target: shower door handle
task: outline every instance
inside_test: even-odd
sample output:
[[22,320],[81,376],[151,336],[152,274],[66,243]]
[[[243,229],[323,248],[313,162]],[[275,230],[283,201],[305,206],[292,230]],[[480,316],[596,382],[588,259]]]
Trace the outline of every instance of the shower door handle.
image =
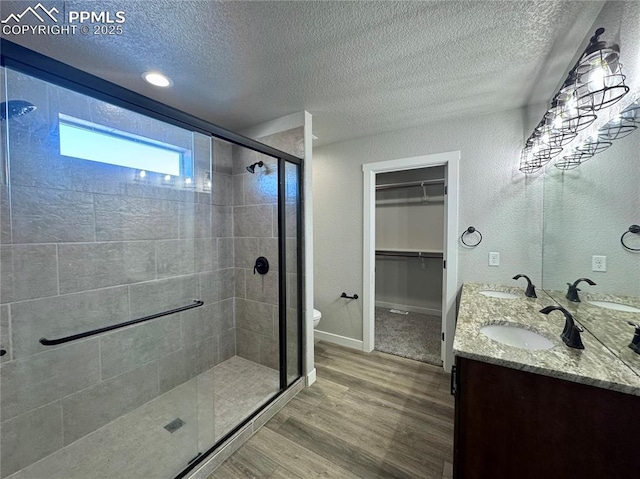
[[167,316],[191,309],[203,306],[204,302],[200,300],[194,300],[191,304],[143,317],[108,326],[61,338],[55,339],[40,338],[39,343],[45,346],[52,346],[62,344],[111,331],[133,325],[145,322],[162,317]]

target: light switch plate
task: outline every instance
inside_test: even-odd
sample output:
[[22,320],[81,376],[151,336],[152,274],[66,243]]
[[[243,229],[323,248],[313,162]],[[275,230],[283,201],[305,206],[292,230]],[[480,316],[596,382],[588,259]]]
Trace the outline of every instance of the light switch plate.
[[606,256],[594,255],[592,257],[592,271],[597,272],[606,272]]
[[489,255],[489,266],[499,266],[500,262],[500,256],[499,252],[490,252]]

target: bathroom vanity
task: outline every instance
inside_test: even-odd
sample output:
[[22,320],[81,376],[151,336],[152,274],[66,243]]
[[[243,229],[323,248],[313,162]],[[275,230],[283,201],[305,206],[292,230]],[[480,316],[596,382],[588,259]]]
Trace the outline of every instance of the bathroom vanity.
[[[640,468],[640,458],[637,445],[637,416],[640,409],[640,376],[588,331],[581,333],[584,350],[570,348],[559,339],[566,321],[560,311],[544,315],[538,311],[554,302],[542,292],[537,299],[524,297],[524,289],[465,283],[463,288],[454,345],[456,368],[452,378],[452,386],[455,390],[455,420],[454,475],[455,479],[544,478],[613,478],[634,476]],[[518,346],[503,344],[503,339],[514,344],[509,335],[492,339],[480,330],[487,325],[499,325],[524,329],[549,340],[551,344],[525,342]],[[480,291],[497,291],[516,295],[515,299],[487,297]],[[532,345],[549,349],[526,349]]]

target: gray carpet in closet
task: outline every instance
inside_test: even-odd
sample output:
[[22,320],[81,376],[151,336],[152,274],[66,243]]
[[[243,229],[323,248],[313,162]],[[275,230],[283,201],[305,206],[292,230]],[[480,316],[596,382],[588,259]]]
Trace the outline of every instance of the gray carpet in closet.
[[391,313],[389,309],[376,307],[375,314],[375,350],[435,365],[442,365],[440,354],[441,318],[439,317],[410,312],[406,315]]

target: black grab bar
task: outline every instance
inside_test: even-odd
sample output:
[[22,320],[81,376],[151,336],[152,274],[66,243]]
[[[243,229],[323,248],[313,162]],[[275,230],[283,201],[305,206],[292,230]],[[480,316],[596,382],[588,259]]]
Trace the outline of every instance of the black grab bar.
[[340,297],[342,298],[353,299],[357,300],[359,295],[355,294],[352,296],[347,295],[346,292],[342,292],[342,293]]
[[184,311],[202,306],[204,302],[200,300],[194,300],[192,304],[180,307],[170,310],[136,319],[101,328],[57,339],[50,339],[42,338],[38,341],[45,346],[53,346],[81,339],[128,326],[148,321],[154,319]]

